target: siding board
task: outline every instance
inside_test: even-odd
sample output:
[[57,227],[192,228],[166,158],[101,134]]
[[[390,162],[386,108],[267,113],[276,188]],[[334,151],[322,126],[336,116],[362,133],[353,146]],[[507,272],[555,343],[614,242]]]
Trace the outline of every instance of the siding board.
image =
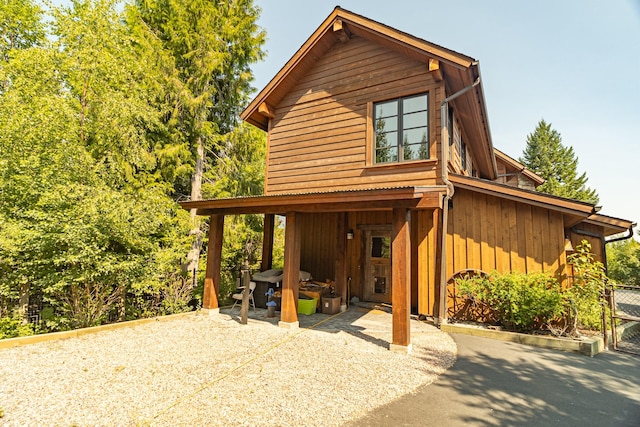
[[435,81],[424,63],[411,60],[386,47],[355,37],[346,44],[338,43],[331,47],[298,81],[276,106],[269,139],[270,154],[267,165],[266,194],[372,188],[413,185],[434,185],[437,179],[436,162],[425,162],[411,168],[374,170],[367,168],[367,108],[368,103],[426,91],[430,92],[430,156],[435,157],[437,148],[436,141],[438,107],[436,90],[444,83]]

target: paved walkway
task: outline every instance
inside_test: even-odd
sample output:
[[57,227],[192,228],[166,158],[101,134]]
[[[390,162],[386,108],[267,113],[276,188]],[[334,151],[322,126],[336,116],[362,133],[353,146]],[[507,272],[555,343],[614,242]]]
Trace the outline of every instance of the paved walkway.
[[435,426],[442,427],[475,426],[613,426],[640,427],[640,357],[617,352],[604,352],[592,358],[576,354],[536,348],[518,344],[458,334],[452,334],[458,346],[458,359],[455,365],[434,383],[419,390],[416,394],[407,396],[373,411],[364,418],[354,422],[352,426]]

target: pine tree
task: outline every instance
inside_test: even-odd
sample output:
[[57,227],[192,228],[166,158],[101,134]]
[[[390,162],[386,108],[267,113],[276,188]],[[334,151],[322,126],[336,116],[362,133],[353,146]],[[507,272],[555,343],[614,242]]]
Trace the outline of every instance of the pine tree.
[[597,203],[599,199],[597,192],[586,185],[588,179],[585,172],[578,176],[578,161],[572,146],[567,147],[563,145],[560,133],[551,127],[543,118],[538,124],[534,132],[527,136],[527,145],[520,160],[525,166],[545,179],[545,183],[538,187],[538,191],[567,198],[593,203]]
[[[135,0],[134,5],[139,19],[161,43],[163,50],[160,54],[172,63],[167,64],[167,86],[172,88],[168,96],[173,105],[167,123],[179,133],[192,155],[192,171],[189,189],[191,200],[201,200],[203,179],[206,168],[215,166],[215,154],[221,150],[225,134],[232,131],[236,123],[237,117],[251,90],[250,84],[253,78],[250,68],[251,64],[262,58],[265,33],[256,25],[260,10],[253,4],[253,0],[241,0],[214,2],[202,0]],[[199,258],[204,224],[193,209],[191,213],[193,242],[191,250],[187,255],[187,270],[195,273],[198,269]]]

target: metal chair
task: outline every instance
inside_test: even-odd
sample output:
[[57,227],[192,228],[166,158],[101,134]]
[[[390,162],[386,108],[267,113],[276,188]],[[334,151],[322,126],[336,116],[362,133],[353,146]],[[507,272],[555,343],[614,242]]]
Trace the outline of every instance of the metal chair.
[[[231,312],[238,303],[242,303],[244,286],[238,287],[238,292],[233,294],[232,297],[235,301],[233,307],[232,305]],[[249,302],[253,307],[255,313],[256,311],[255,301],[253,294],[256,287],[256,282],[251,281],[249,285]]]

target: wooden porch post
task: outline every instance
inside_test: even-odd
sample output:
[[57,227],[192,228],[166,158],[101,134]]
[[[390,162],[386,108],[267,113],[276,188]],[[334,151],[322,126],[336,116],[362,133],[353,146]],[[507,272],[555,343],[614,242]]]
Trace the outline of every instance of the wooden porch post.
[[272,268],[273,256],[274,229],[275,223],[275,216],[272,214],[264,214],[263,241],[262,252],[261,267],[261,271],[265,271]]
[[436,268],[435,275],[437,286],[437,295],[438,307],[436,320],[437,324],[445,324],[449,321],[447,318],[448,314],[446,262],[447,254],[446,241],[446,237],[445,233],[446,227],[448,208],[443,206],[443,209],[434,209],[434,225],[436,232],[435,243],[436,241],[435,252]]
[[300,226],[298,214],[294,212],[289,212],[286,214],[285,237],[284,260],[283,282],[282,282],[281,319],[278,326],[286,328],[296,328],[299,326],[297,309],[299,290],[300,260]]
[[347,213],[338,213],[337,238],[336,246],[337,250],[336,269],[336,285],[335,293],[341,297],[341,304],[347,304],[347,236],[346,238],[347,230]]
[[408,217],[410,212],[405,208],[394,208],[392,222],[392,249],[391,253],[392,261],[392,342],[390,347],[391,351],[411,352],[410,332],[411,265],[410,238],[410,231]]
[[219,310],[218,301],[223,240],[224,220],[224,215],[210,215],[209,236],[207,251],[206,272],[204,286],[203,305],[203,309],[210,310],[217,312]]

